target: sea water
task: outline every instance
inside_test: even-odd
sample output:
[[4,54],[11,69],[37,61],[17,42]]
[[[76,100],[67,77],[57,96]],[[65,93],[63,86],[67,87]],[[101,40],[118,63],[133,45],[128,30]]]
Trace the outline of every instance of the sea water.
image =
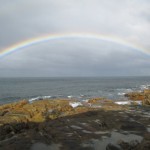
[[129,92],[136,91],[140,91],[147,88],[150,88],[150,77],[64,77],[60,78],[56,77],[52,77],[48,78],[0,78],[0,104],[8,103],[20,100],[25,99],[32,101],[40,99],[64,98],[84,100],[95,97],[104,97],[110,99],[117,100],[121,100],[125,99],[124,94]]

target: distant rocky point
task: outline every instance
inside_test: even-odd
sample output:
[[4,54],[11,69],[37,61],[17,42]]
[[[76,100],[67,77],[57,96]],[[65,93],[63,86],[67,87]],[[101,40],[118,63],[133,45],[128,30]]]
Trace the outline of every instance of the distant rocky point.
[[126,97],[128,97],[128,99],[136,101],[140,100],[141,102],[142,100],[142,104],[145,105],[150,105],[150,89],[147,89],[141,92],[133,92],[125,94]]

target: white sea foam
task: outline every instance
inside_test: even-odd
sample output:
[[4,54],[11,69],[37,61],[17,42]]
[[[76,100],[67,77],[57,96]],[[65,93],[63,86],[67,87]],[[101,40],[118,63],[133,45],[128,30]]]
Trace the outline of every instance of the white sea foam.
[[42,96],[43,99],[47,99],[52,97],[51,96]]
[[32,98],[28,100],[28,101],[32,103],[34,101],[38,100],[42,100],[51,98],[51,96],[37,96],[39,97]]
[[67,96],[69,99],[74,98],[72,97],[74,96],[71,95]]
[[132,92],[134,90],[130,88],[119,88],[115,90],[119,91],[124,92],[122,91],[127,92]]
[[82,103],[80,102],[71,102],[68,104],[74,108],[80,106],[82,106]]
[[148,84],[144,85],[141,85],[140,88],[142,90],[149,89],[150,87],[150,85]]
[[119,92],[118,95],[122,96],[126,94],[127,93],[122,92],[124,93]]
[[39,100],[40,97],[34,97],[36,98],[32,98],[27,101],[32,102],[38,100]]
[[88,103],[89,99],[83,99],[85,100],[81,100],[84,102]]
[[123,96],[127,93],[133,92],[133,89],[127,88],[128,89],[122,88],[120,89],[116,89],[118,93],[116,94],[119,96]]
[[131,103],[131,101],[116,101],[115,103],[119,105],[130,105]]

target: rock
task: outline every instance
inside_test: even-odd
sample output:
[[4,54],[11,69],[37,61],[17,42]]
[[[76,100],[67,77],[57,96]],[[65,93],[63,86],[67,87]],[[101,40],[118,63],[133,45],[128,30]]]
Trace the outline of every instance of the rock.
[[22,122],[22,123],[15,124],[12,126],[14,134],[15,133],[19,133],[26,129],[28,129],[28,125],[27,124]]
[[137,150],[137,148],[138,148],[140,143],[136,140],[133,140],[129,142],[120,141],[122,142],[118,144],[124,149],[122,150]]
[[104,98],[99,97],[97,98],[93,98],[88,100],[88,103],[95,104],[101,102],[99,101],[106,99]]
[[122,130],[127,131],[140,131],[138,132],[146,131],[146,127],[142,124],[137,122],[131,121],[132,122],[128,121],[124,121],[122,126],[121,127]]
[[0,127],[0,135],[8,136],[6,135],[13,133],[14,134],[19,133],[25,129],[29,129],[28,128],[27,124],[23,123],[19,123],[15,124],[10,124],[12,125],[8,124],[4,125]]
[[147,132],[144,136],[144,140],[145,139],[149,141],[150,141],[150,131],[148,134]]
[[129,98],[131,100],[138,101],[138,100],[142,101],[142,104],[145,105],[150,105],[150,89],[147,89],[141,92],[133,92],[125,94],[125,96]]
[[150,89],[146,89],[142,92],[145,94],[150,94]]
[[53,110],[50,112],[49,113],[47,117],[49,118],[47,119],[54,119],[58,118],[61,114],[61,112],[60,111],[55,109],[56,110]]
[[10,111],[6,110],[3,110],[5,111],[0,111],[0,116],[3,116]]
[[115,144],[110,143],[106,146],[106,150],[123,150],[119,145],[115,145]]
[[[148,119],[144,117],[141,117],[142,111],[149,107],[138,107],[132,106],[133,111],[123,111],[126,110],[131,110],[130,106],[121,106],[114,103],[103,100],[97,100],[98,103],[102,104],[102,108],[95,108],[83,105],[83,106],[73,108],[69,104],[70,100],[62,100],[59,99],[55,100],[48,100],[36,101],[32,103],[29,103],[25,101],[8,104],[0,106],[0,111],[2,115],[0,117],[0,149],[6,149],[7,146],[13,150],[20,149],[30,149],[31,144],[35,143],[40,142],[50,145],[54,142],[63,144],[61,149],[68,149],[72,148],[77,149],[92,149],[89,147],[82,147],[82,143],[86,142],[91,140],[91,138],[101,140],[103,135],[105,136],[107,133],[107,138],[111,138],[110,134],[114,129],[120,131],[120,129],[130,131],[137,132],[142,135],[148,132],[145,127],[147,127],[149,123]],[[112,144],[107,144],[107,150],[126,150],[122,146],[130,147],[134,147],[136,144],[136,142],[132,143],[122,143],[122,145]],[[149,134],[147,134],[141,147],[144,148],[148,145],[149,141]],[[138,119],[141,124],[133,120]],[[70,102],[78,102],[76,100]],[[129,121],[130,118],[134,118],[132,120]],[[137,108],[138,112],[135,110]]]
[[4,135],[8,134],[13,131],[13,127],[11,125],[7,124],[3,126],[0,130],[0,134]]
[[150,105],[150,98],[146,99],[145,99],[142,101],[142,105]]
[[131,100],[135,100],[136,101],[140,100],[144,100],[145,98],[144,94],[140,92],[133,92],[125,94],[125,97],[127,97]]

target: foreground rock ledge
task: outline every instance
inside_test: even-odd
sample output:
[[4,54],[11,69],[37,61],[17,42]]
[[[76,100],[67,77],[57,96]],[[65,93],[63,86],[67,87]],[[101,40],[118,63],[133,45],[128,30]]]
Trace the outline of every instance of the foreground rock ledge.
[[[90,150],[97,149],[100,145],[102,150],[107,148],[109,150],[116,148],[124,150],[130,149],[137,150],[150,150],[150,134],[149,130],[150,126],[150,112],[149,107],[129,106],[121,106],[116,104],[109,100],[102,98],[96,98],[83,103],[77,107],[72,107],[74,103],[80,103],[76,100],[64,100],[60,99],[54,100],[46,100],[38,101],[31,103],[25,100],[18,102],[4,105],[0,106],[0,150],[21,150],[33,150],[35,149],[40,150],[44,149],[51,150],[51,149],[56,150],[60,149],[65,150],[86,150]],[[136,136],[130,141],[125,141],[124,136]],[[110,138],[114,143],[108,143]],[[117,135],[122,139],[117,139],[116,135]],[[100,143],[105,139],[107,140],[103,143]],[[92,142],[94,144],[89,144]],[[113,137],[115,134],[115,138]]]

